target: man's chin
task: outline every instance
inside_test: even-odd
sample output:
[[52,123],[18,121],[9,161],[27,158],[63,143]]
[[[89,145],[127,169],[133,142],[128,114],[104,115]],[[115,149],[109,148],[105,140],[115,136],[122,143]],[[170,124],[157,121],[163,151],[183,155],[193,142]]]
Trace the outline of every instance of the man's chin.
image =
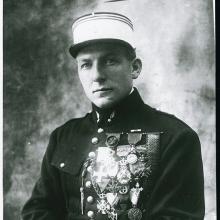
[[97,107],[105,109],[105,108],[109,108],[113,107],[115,103],[114,100],[108,99],[100,99],[98,100],[94,100],[93,102]]

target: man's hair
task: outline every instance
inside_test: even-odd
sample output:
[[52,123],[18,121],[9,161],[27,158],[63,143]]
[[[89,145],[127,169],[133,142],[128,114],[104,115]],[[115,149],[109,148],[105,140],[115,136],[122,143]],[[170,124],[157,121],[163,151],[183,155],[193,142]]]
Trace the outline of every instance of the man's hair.
[[112,43],[114,47],[118,47],[122,48],[124,54],[126,58],[130,61],[134,60],[136,57],[136,52],[134,48],[128,44],[123,42],[115,41],[116,42],[112,42]]
[[129,61],[131,61],[135,59],[136,57],[136,53],[135,49],[129,46],[123,46],[125,49],[125,55]]

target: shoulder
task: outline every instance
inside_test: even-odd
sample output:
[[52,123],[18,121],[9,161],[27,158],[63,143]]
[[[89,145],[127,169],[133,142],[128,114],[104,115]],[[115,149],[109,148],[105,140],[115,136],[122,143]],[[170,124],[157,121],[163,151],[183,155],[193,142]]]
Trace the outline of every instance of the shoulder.
[[201,152],[201,147],[199,137],[197,133],[187,124],[182,120],[175,116],[171,114],[151,108],[151,126],[153,126],[155,131],[160,131],[161,133],[161,152],[170,152],[188,153],[193,154],[191,153],[196,153],[200,154]]
[[67,121],[63,124],[59,126],[55,129],[53,131],[51,135],[56,137],[59,138],[62,136],[68,136],[76,132],[77,131],[79,131],[88,126],[88,125],[91,121],[91,114],[89,113],[88,112],[85,116],[77,118],[74,118]]
[[55,151],[58,159],[59,155],[65,155],[70,149],[73,145],[73,144],[79,137],[78,133],[83,133],[83,130],[87,129],[90,125],[91,121],[91,114],[87,113],[84,117],[74,118],[67,121],[53,130],[50,135],[49,143],[47,149],[48,155],[53,155]]
[[183,133],[188,135],[189,136],[198,136],[196,132],[185,122],[181,119],[172,114],[165,112],[159,110],[149,106],[145,104],[145,109],[148,109],[150,116],[150,120],[152,125],[154,125],[155,129],[175,134],[181,134]]

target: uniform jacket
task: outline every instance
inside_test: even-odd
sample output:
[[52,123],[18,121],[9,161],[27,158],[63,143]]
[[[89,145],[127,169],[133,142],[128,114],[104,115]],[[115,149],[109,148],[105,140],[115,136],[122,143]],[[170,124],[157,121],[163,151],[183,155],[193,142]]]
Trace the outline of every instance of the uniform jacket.
[[[115,107],[115,115],[113,119],[109,121],[105,120],[97,124],[97,115],[95,110],[81,118],[72,119],[56,129],[52,132],[48,146],[42,162],[41,175],[34,188],[31,197],[24,206],[22,212],[22,216],[23,220],[70,220],[89,219],[86,213],[90,210],[94,210],[96,205],[85,204],[85,214],[81,216],[80,205],[80,197],[81,175],[83,164],[89,153],[99,146],[103,145],[104,141],[103,134],[98,132],[99,127],[103,128],[104,132],[127,132],[136,129],[149,133],[154,132],[160,133],[159,156],[156,169],[149,185],[143,187],[145,192],[140,201],[143,213],[142,219],[151,220],[177,220],[188,219],[199,220],[204,218],[204,185],[200,143],[198,136],[192,129],[183,122],[172,115],[158,111],[143,102],[136,88],[131,94]],[[118,215],[118,219],[128,219],[126,209]],[[94,219],[107,219],[106,216],[98,215]],[[98,144],[94,144],[92,140],[95,136],[98,140]],[[95,196],[94,192],[88,191],[85,196],[91,195]]]

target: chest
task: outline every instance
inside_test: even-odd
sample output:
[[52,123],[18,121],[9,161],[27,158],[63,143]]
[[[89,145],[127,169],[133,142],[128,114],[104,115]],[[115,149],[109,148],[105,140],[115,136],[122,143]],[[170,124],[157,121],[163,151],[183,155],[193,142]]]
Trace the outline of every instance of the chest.
[[66,205],[69,210],[79,214],[88,215],[92,210],[92,215],[106,215],[112,218],[117,215],[122,211],[133,209],[141,210],[141,202],[150,191],[159,161],[160,136],[161,132],[147,132],[139,130],[126,131],[122,131],[108,129],[96,128],[75,133],[66,139],[62,147],[60,147],[53,158],[52,164],[58,168],[60,173],[63,190],[66,200]]

